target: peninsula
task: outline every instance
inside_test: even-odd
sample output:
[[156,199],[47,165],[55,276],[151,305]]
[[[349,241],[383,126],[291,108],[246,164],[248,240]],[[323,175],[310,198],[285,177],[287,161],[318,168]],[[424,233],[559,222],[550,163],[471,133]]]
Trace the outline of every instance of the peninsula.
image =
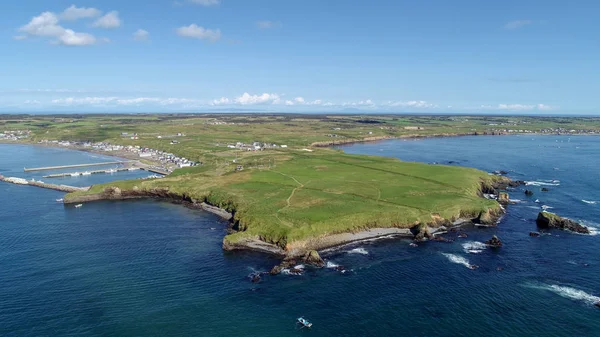
[[[497,193],[508,184],[508,179],[471,168],[406,162],[389,158],[345,154],[331,145],[382,139],[481,134],[507,134],[509,129],[498,129],[501,124],[510,123],[523,133],[541,132],[554,128],[556,120],[525,118],[491,117],[329,116],[286,115],[129,115],[116,118],[112,116],[82,116],[24,117],[0,123],[0,131],[10,126],[13,133],[25,134],[21,141],[58,146],[67,142],[69,147],[94,148],[95,144],[113,144],[132,151],[108,153],[162,166],[171,165],[172,174],[160,179],[122,181],[92,186],[89,190],[70,193],[65,198],[65,203],[156,197],[179,201],[211,211],[231,220],[231,231],[223,240],[224,250],[253,249],[289,257],[302,256],[308,252],[366,238],[394,234],[423,235],[465,219],[491,224],[504,212],[497,200],[482,197],[490,193]],[[580,121],[569,119],[573,131],[593,134],[599,131],[599,121]],[[195,164],[177,168],[167,158],[181,158]]]

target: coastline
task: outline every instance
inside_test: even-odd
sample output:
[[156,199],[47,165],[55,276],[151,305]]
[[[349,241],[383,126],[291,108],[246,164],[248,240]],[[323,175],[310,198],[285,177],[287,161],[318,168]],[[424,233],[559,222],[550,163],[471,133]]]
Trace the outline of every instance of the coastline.
[[[228,251],[237,250],[252,250],[288,258],[302,256],[308,251],[315,250],[320,251],[334,249],[348,244],[381,238],[398,236],[415,238],[416,234],[412,229],[416,225],[412,224],[402,227],[370,228],[354,232],[337,233],[293,242],[285,250],[274,244],[260,240],[260,238],[245,238],[233,243],[228,241],[226,236],[223,241],[223,249]],[[199,201],[168,192],[168,188],[145,191],[122,191],[117,188],[107,188],[101,193],[82,195],[76,195],[68,194],[64,199],[64,204],[75,204],[106,200],[122,200],[152,198],[182,204],[187,207],[204,210],[220,217],[230,222],[230,228],[235,224],[234,213],[210,204],[205,201]],[[341,145],[345,145],[355,143],[374,142],[393,139],[408,139],[468,136],[474,134],[442,134],[444,135],[424,136],[380,137],[366,138],[362,140],[353,140]],[[58,146],[50,144],[44,144],[25,142],[17,142],[11,141],[6,144],[21,145],[34,145],[53,148],[59,148],[77,151],[81,151],[110,156],[101,151],[73,146]],[[428,223],[427,230],[432,236],[447,228],[442,226],[430,228]],[[490,215],[495,223],[501,215],[494,214]],[[109,156],[116,158],[131,159],[126,157]]]

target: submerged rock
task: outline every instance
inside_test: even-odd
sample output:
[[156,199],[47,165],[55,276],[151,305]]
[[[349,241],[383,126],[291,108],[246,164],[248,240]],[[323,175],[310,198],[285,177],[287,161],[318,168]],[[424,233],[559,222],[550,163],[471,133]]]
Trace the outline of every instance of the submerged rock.
[[493,248],[498,248],[502,247],[503,244],[499,238],[495,235],[489,240],[485,241],[485,244]]
[[540,235],[540,233],[538,232],[531,232],[530,231],[529,236],[534,237],[539,237]]
[[591,234],[588,228],[576,222],[569,219],[563,218],[553,213],[544,211],[539,213],[536,222],[539,228],[554,228],[572,231],[577,233],[586,234]]
[[466,238],[469,236],[465,233],[460,233],[458,236],[458,238]]
[[540,189],[542,190],[540,191],[544,192],[548,192],[550,190],[548,188],[544,187]]
[[599,301],[595,303],[595,306],[600,308],[600,301]]
[[525,195],[527,196],[531,196],[535,193],[533,191],[529,190],[525,190]]

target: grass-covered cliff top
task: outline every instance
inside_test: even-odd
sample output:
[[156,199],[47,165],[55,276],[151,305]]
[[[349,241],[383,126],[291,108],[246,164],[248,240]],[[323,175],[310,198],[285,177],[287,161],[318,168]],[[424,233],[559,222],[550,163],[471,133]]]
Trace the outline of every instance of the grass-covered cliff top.
[[[499,207],[496,201],[483,199],[478,195],[481,183],[495,178],[482,171],[466,168],[403,162],[389,158],[351,155],[328,149],[316,149],[312,152],[281,149],[241,160],[245,170],[235,171],[236,163],[227,171],[215,164],[207,163],[203,166],[180,170],[166,178],[143,181],[139,180],[119,182],[95,186],[87,194],[100,193],[108,186],[120,187],[124,191],[147,191],[166,188],[172,193],[210,203],[235,212],[235,217],[243,231],[227,236],[225,241],[234,242],[244,238],[256,238],[288,248],[295,243],[324,235],[380,227],[410,227],[417,223],[431,223],[438,218],[453,219],[462,216],[477,216],[480,212]],[[69,197],[83,194],[79,192]]]

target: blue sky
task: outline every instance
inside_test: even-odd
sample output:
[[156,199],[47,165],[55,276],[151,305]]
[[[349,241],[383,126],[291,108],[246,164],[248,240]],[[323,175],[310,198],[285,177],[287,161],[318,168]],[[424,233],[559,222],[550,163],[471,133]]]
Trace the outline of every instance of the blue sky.
[[0,112],[72,111],[145,112],[225,111],[229,110],[323,112],[335,111],[457,113],[599,114],[600,45],[598,41],[600,5],[595,1],[535,1],[425,0],[421,1],[387,0],[360,1],[356,0],[126,0],[20,0],[0,3],[0,103]]

